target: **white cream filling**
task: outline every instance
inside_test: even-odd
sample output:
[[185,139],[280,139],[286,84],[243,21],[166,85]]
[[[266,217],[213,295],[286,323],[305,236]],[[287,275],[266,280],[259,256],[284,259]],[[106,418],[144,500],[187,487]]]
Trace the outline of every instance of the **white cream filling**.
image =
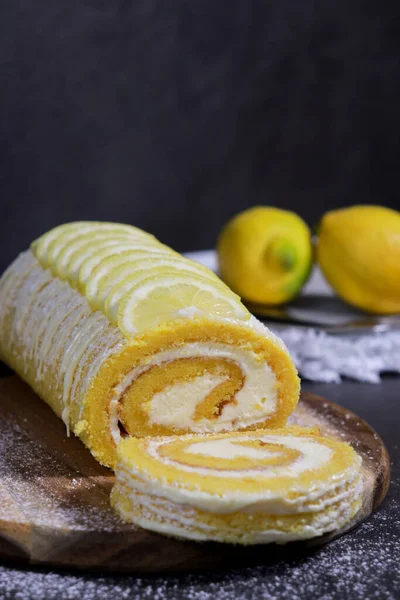
[[[278,449],[273,452],[264,448],[260,448],[240,445],[234,442],[235,440],[225,438],[216,440],[212,439],[194,443],[189,446],[184,451],[189,454],[195,454],[203,456],[210,456],[214,458],[233,459],[243,457],[251,459],[260,460],[267,458],[273,458],[279,456],[280,453]],[[240,441],[239,437],[236,441]]]
[[194,421],[195,407],[226,377],[206,374],[186,383],[180,382],[170,386],[153,396],[148,409],[149,422],[158,425],[188,428],[197,433],[219,432],[231,428],[234,420],[239,419],[238,427],[250,426],[261,422],[276,410],[277,402],[276,376],[272,369],[264,362],[258,358],[254,352],[225,344],[195,342],[167,350],[151,357],[146,363],[137,367],[127,374],[118,386],[114,388],[110,409],[110,432],[116,444],[120,441],[120,433],[118,425],[118,403],[126,391],[139,376],[154,366],[184,358],[209,357],[228,359],[239,365],[244,377],[244,386],[235,394],[235,402],[226,405],[219,416],[212,421],[205,419]]
[[169,386],[161,392],[156,393],[151,400],[149,415],[150,422],[180,428],[188,428],[193,427],[193,418],[196,408],[209,393],[218,385],[228,378],[225,376],[217,376],[209,374],[205,374],[192,381],[179,383]]
[[[288,465],[276,467],[275,465],[252,469],[246,469],[246,477],[262,478],[287,477],[294,479],[304,472],[322,468],[330,462],[332,455],[332,450],[326,446],[316,441],[302,437],[288,436],[283,436],[263,435],[257,439],[269,444],[277,444],[276,454],[280,453],[278,444],[290,449],[296,450],[301,454],[298,458]],[[272,454],[270,450],[266,450],[262,448],[247,447],[239,444],[245,441],[255,441],[252,436],[241,436],[236,438],[224,438],[217,440],[204,440],[193,445],[195,454],[201,454],[208,457],[219,457],[228,459],[243,456],[254,460],[270,458]],[[164,456],[160,457],[158,449],[165,444],[165,440],[160,443],[158,440],[149,440],[148,453],[154,458],[181,470],[207,476],[234,478],[243,479],[243,472],[239,471],[198,467],[176,462]],[[193,452],[190,445],[184,450],[188,453]]]

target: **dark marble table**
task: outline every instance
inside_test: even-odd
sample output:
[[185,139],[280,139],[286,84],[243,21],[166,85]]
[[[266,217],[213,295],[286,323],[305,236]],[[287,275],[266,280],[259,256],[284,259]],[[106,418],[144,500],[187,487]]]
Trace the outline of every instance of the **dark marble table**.
[[348,382],[338,385],[304,383],[303,388],[326,397],[351,409],[369,422],[384,439],[391,456],[392,480],[388,496],[379,510],[366,522],[345,536],[322,548],[294,553],[287,560],[275,559],[272,549],[260,550],[259,566],[234,570],[174,576],[107,576],[26,568],[15,565],[0,565],[0,599],[36,600],[49,599],[66,600],[129,599],[230,600],[238,597],[249,600],[270,599],[292,600],[371,599],[400,599],[400,378],[388,377],[379,386]]

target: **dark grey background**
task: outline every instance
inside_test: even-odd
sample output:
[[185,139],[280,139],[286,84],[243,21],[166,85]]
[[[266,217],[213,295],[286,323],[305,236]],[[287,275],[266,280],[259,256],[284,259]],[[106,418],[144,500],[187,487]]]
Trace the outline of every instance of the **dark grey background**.
[[327,0],[319,3],[314,0],[229,0],[114,0],[70,0],[66,2],[19,0],[1,0],[0,15],[0,272],[33,238],[57,223],[78,219],[103,219],[130,222],[149,230],[179,250],[211,247],[222,224],[235,212],[253,204],[269,203],[297,210],[312,225],[326,209],[351,203],[372,202],[398,207],[400,139],[400,3],[396,0]]

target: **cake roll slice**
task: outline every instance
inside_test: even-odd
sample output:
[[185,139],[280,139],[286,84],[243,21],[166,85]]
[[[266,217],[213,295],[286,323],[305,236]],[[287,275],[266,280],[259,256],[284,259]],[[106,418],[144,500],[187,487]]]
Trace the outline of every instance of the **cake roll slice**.
[[361,507],[362,492],[361,459],[349,445],[343,442],[322,437],[317,431],[296,427],[282,429],[202,435],[191,434],[182,436],[122,440],[117,451],[116,481],[111,494],[111,504],[123,519],[147,529],[175,537],[194,540],[249,544],[274,542],[281,543],[319,536],[343,527],[351,521]]
[[111,467],[115,464],[117,444],[123,436],[144,436],[218,432],[282,426],[295,407],[299,397],[299,381],[295,367],[283,343],[249,313],[234,293],[212,272],[200,264],[185,258],[159,242],[151,235],[131,226],[96,222],[78,222],[60,226],[43,235],[15,260],[0,280],[0,357],[32,387],[82,440],[101,463]]

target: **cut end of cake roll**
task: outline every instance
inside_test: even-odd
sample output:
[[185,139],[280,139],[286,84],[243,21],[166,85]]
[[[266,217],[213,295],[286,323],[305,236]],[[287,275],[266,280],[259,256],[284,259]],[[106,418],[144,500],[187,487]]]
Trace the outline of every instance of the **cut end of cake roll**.
[[82,416],[91,427],[79,433],[84,440],[89,435],[88,445],[98,453],[108,450],[105,444],[106,438],[110,445],[110,454],[115,453],[115,447],[124,434],[138,437],[183,434],[193,432],[205,434],[226,431],[283,426],[297,404],[299,393],[299,382],[294,366],[286,351],[275,338],[262,335],[251,328],[233,323],[222,323],[198,317],[188,321],[177,321],[141,335],[109,359],[100,369],[95,383],[88,392],[87,400]]
[[249,313],[234,293],[212,272],[203,266],[183,257],[159,242],[151,235],[131,226],[108,223],[79,222],[60,226],[45,234],[14,262],[0,280],[0,353],[4,360],[24,378],[82,440],[101,463],[113,467],[116,459],[116,449],[121,437],[205,433],[283,426],[297,404],[299,393],[299,381],[295,367],[283,343]]
[[147,529],[175,537],[194,540],[249,544],[276,542],[281,543],[319,536],[343,527],[353,518],[361,507],[362,493],[361,459],[348,444],[321,436],[314,430],[292,427],[273,430],[208,435],[189,435],[170,438],[125,439],[119,445],[115,484],[111,497],[112,505],[123,519]]

